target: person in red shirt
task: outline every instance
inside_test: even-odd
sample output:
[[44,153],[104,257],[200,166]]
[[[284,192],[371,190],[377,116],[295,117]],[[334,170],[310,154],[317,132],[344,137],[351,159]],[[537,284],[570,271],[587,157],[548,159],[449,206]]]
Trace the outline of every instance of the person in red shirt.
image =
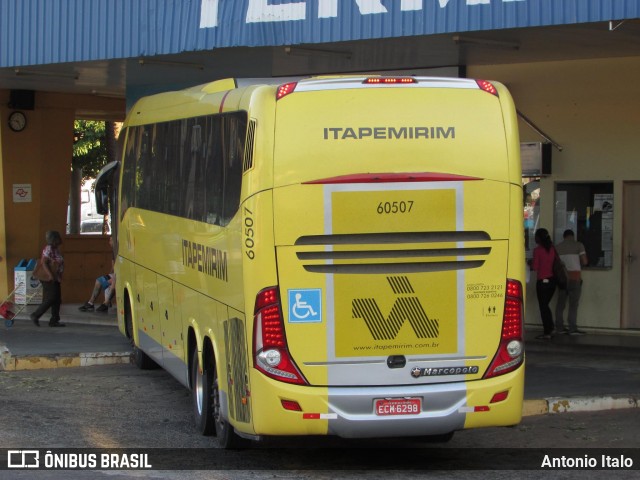
[[549,304],[556,290],[556,282],[553,273],[553,265],[555,256],[557,255],[548,231],[544,227],[535,231],[535,241],[537,245],[533,252],[532,269],[536,271],[537,275],[536,291],[544,333],[535,338],[542,339],[550,339],[554,330],[554,323],[552,314]]
[[62,243],[61,237],[58,231],[47,231],[45,237],[47,245],[44,248],[41,255],[41,261],[49,280],[41,281],[43,289],[43,300],[41,304],[30,316],[31,321],[37,326],[40,327],[39,318],[50,308],[51,310],[51,317],[49,321],[49,327],[63,327],[66,325],[60,322],[61,290],[61,284],[64,267],[64,258],[59,248]]

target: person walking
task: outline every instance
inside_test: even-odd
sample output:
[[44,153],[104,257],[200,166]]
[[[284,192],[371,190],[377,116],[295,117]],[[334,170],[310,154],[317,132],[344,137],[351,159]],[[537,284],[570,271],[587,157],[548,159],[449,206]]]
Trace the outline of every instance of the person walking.
[[[556,246],[556,250],[567,268],[568,274],[568,281],[566,289],[559,289],[555,311],[556,317],[556,328],[559,333],[571,335],[583,335],[586,333],[578,329],[577,324],[577,312],[582,289],[583,282],[581,276],[582,267],[588,265],[588,260],[584,245],[580,242],[576,241],[574,233],[571,229],[566,229],[563,234],[563,241]],[[569,304],[567,321],[568,327],[564,327],[564,311],[568,299]]]
[[50,307],[51,315],[49,322],[49,327],[65,327],[65,324],[60,322],[61,290],[61,284],[64,267],[64,259],[59,249],[62,242],[61,236],[58,231],[47,231],[45,237],[46,245],[42,251],[41,258],[42,267],[48,280],[42,280],[43,292],[43,300],[39,307],[29,317],[36,326],[40,326],[39,319]]
[[537,245],[534,249],[533,254],[532,269],[537,273],[536,292],[543,328],[543,334],[535,338],[540,339],[551,339],[554,332],[554,323],[552,313],[549,304],[554,294],[556,287],[556,282],[553,273],[553,265],[554,259],[557,254],[554,248],[550,235],[546,229],[541,228],[535,231],[534,239]]

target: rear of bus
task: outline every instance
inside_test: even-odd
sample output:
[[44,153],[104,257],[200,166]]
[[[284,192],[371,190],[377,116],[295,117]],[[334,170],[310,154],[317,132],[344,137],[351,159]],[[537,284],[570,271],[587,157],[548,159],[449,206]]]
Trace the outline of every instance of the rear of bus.
[[463,79],[357,77],[311,79],[281,86],[276,95],[273,158],[273,190],[259,193],[245,207],[268,197],[272,203],[277,285],[266,285],[256,298],[251,389],[255,434],[330,434],[345,437],[374,437],[440,435],[466,428],[517,424],[521,418],[524,373],[523,312],[524,241],[522,227],[519,145],[514,107],[508,91],[501,84]]

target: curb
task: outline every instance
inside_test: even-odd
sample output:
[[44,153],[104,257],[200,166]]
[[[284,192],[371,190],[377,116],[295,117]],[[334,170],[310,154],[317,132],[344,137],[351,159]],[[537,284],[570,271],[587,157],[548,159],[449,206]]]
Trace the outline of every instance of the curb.
[[131,352],[103,352],[71,354],[31,355],[27,355],[11,356],[10,352],[5,347],[0,353],[0,371],[13,371],[71,367],[83,367],[99,365],[124,364],[130,363]]
[[640,408],[640,395],[605,395],[603,396],[561,397],[551,397],[540,400],[525,400],[523,404],[523,417],[548,414],[596,411],[636,408]]
[[[118,326],[117,317],[111,315],[107,316],[97,313],[89,312],[89,316],[80,317],[74,314],[70,315],[64,315],[63,323],[72,324],[97,325],[100,326]],[[13,318],[17,321],[30,321],[29,315],[22,313]]]
[[545,400],[524,400],[523,404],[523,408],[522,415],[524,417],[547,414],[549,411],[548,406],[548,402]]

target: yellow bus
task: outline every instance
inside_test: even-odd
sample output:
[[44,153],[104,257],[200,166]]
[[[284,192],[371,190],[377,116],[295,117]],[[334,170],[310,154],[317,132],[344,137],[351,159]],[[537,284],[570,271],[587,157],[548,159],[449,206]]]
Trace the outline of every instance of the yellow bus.
[[[523,309],[524,248],[519,143],[515,111],[509,91],[500,83],[457,78],[351,76],[310,78],[286,84],[238,86],[235,80],[222,80],[183,91],[158,94],[139,100],[127,115],[113,223],[117,228],[116,284],[119,328],[131,341],[139,367],[161,366],[191,390],[197,429],[204,434],[216,434],[224,447],[235,447],[250,439],[283,435],[334,435],[347,438],[425,436],[447,439],[457,430],[477,427],[515,425],[521,420],[524,372]],[[103,212],[105,207],[108,170],[98,180],[97,194]]]

